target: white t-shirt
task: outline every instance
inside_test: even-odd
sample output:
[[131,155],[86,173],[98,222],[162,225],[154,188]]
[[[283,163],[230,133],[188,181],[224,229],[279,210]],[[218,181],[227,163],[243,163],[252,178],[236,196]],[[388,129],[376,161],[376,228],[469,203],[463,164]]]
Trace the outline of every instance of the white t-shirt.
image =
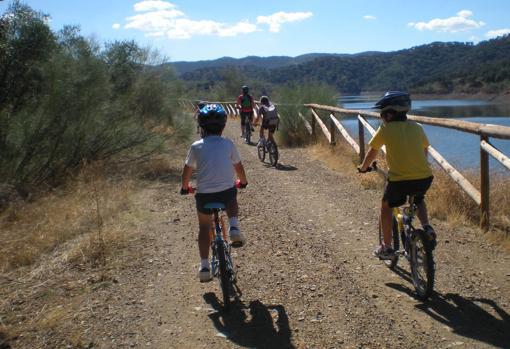
[[197,170],[197,193],[211,193],[220,192],[232,188],[235,182],[235,173],[233,165],[238,164],[241,160],[239,153],[234,144],[231,140],[220,136],[208,136],[193,143],[190,148],[184,164]]

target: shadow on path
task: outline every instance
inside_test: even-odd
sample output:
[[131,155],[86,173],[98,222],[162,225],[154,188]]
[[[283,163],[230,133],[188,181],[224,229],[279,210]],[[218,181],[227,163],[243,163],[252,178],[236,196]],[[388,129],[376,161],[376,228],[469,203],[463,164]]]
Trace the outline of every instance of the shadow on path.
[[277,170],[284,171],[294,171],[298,169],[297,167],[290,165],[288,165],[277,163],[276,168]]
[[250,302],[248,307],[240,300],[232,303],[228,312],[224,311],[218,299],[214,293],[205,293],[203,299],[217,311],[209,314],[209,316],[217,330],[224,335],[232,342],[241,346],[252,348],[295,348],[291,341],[291,332],[289,326],[288,317],[282,305],[265,305],[258,300]]
[[[450,293],[443,295],[435,293],[431,299],[425,303],[417,304],[415,307],[428,315],[437,321],[451,328],[453,333],[501,348],[506,348],[510,347],[510,315],[493,301],[488,299],[480,298],[465,298],[458,294],[454,294]],[[387,283],[386,285],[401,292],[406,293],[411,297],[415,297],[415,290],[399,284]]]

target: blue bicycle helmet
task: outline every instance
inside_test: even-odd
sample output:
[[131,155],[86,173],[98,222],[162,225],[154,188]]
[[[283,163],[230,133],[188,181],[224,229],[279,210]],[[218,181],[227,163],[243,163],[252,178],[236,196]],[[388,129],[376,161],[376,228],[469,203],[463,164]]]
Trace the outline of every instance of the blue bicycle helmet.
[[387,91],[384,95],[375,105],[372,109],[379,109],[381,113],[386,111],[391,110],[398,112],[408,112],[411,108],[411,101],[410,96],[407,92],[393,91]]
[[222,129],[225,125],[227,120],[227,114],[221,105],[217,104],[207,104],[201,108],[198,117],[198,122],[200,127],[207,131],[217,132]]

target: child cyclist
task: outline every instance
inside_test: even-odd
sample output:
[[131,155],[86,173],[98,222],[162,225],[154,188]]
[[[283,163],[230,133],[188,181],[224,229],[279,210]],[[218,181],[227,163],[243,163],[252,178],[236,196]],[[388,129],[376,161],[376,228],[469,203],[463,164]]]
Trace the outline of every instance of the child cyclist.
[[264,133],[267,128],[268,131],[268,140],[274,143],[274,134],[278,126],[279,120],[278,113],[275,105],[271,104],[267,96],[262,96],[260,99],[259,113],[262,118],[262,123],[260,129],[260,134],[259,144],[265,141]]
[[237,190],[235,186],[235,173],[239,179],[240,187],[243,188],[247,186],[247,181],[244,168],[241,162],[240,155],[232,141],[221,136],[227,120],[227,114],[221,106],[216,104],[207,104],[200,111],[198,115],[198,122],[202,130],[202,139],[193,143],[189,150],[182,173],[181,190],[182,195],[188,194],[190,190],[189,182],[194,168],[197,173],[197,187],[195,196],[199,227],[199,236],[198,241],[200,258],[199,279],[204,282],[212,279],[209,257],[211,220],[211,211],[203,207],[208,203],[217,202],[224,203],[229,219],[229,235],[233,246],[241,246],[245,243],[245,239],[239,228],[238,215]]
[[418,208],[418,217],[425,231],[429,236],[434,247],[436,235],[433,228],[429,223],[427,210],[423,195],[429,188],[433,179],[432,172],[427,160],[429,142],[420,124],[407,120],[407,113],[411,107],[411,101],[408,93],[403,92],[389,91],[376,104],[374,108],[379,110],[383,122],[369,143],[369,149],[363,161],[358,170],[363,173],[367,171],[374,160],[382,146],[386,147],[386,157],[388,165],[388,179],[382,200],[380,222],[384,238],[383,242],[373,253],[381,259],[393,259],[394,252],[391,247],[392,225],[392,208],[403,205],[406,201],[407,195],[418,193],[422,193],[414,198]]

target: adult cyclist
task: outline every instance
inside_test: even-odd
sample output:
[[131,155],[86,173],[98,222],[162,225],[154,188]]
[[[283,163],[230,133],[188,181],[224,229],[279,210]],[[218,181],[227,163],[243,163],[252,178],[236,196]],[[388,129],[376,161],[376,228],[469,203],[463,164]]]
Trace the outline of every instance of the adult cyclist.
[[[240,111],[241,125],[241,137],[245,138],[245,123],[249,120],[252,124],[253,119],[255,104],[253,97],[249,93],[249,86],[242,86],[242,92],[237,98],[237,107]],[[251,131],[254,131],[253,126]]]

